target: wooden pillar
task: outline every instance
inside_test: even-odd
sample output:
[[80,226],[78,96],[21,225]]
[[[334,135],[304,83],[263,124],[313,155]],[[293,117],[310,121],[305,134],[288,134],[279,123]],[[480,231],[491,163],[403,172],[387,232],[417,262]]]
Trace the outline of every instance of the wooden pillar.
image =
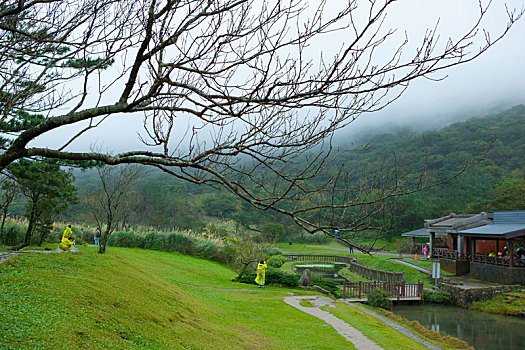
[[435,232],[430,232],[430,252],[429,252],[431,259],[433,256],[434,247],[435,241]]
[[469,261],[473,261],[474,260],[474,256],[476,252],[476,238],[472,237],[471,240],[471,260]]
[[510,265],[510,267],[513,267],[514,265],[514,253],[515,255],[514,248],[514,242],[513,240],[509,240],[508,242],[507,240],[507,245],[509,253]]

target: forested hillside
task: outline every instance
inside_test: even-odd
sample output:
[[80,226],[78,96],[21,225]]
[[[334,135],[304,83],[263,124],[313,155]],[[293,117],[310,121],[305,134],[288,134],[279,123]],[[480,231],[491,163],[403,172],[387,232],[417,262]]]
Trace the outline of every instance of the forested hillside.
[[[495,141],[486,158],[473,168],[445,184],[396,200],[396,209],[388,221],[389,229],[386,235],[393,235],[403,231],[421,227],[424,219],[435,217],[453,212],[482,211],[513,209],[525,209],[520,191],[524,191],[525,155],[525,106],[520,105],[500,113],[471,119],[465,122],[456,123],[437,131],[421,133],[405,130],[396,134],[376,135],[364,138],[361,143],[368,144],[365,151],[357,151],[355,144],[341,147],[343,154],[326,167],[328,173],[342,165],[352,170],[354,177],[351,181],[357,181],[358,177],[381,165],[385,159],[391,159],[394,153],[399,169],[409,171],[414,182],[419,181],[419,174],[423,170],[426,157],[428,161],[425,169],[428,183],[436,182],[452,176],[473,156],[481,154]],[[293,224],[286,218],[273,213],[256,210],[229,193],[185,182],[155,170],[149,170],[140,180],[134,190],[133,212],[128,223],[145,225],[163,228],[174,228],[199,229],[209,222],[218,219],[232,219],[244,226],[259,227],[266,222],[279,222],[288,231],[295,230]],[[81,198],[96,182],[95,171],[76,172],[78,193]],[[79,204],[66,213],[67,217],[89,221],[87,213]]]

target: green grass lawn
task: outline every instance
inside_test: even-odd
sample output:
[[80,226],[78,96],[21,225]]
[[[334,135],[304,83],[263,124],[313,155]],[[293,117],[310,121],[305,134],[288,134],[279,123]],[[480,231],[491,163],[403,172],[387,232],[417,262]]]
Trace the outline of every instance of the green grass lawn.
[[374,268],[394,272],[405,272],[405,281],[408,283],[416,283],[420,281],[424,282],[425,286],[430,287],[432,286],[432,282],[428,279],[427,275],[414,269],[414,268],[404,265],[389,258],[396,257],[398,256],[394,255],[379,255],[377,254],[372,256],[365,254],[360,254],[357,257],[357,263]]
[[[284,303],[282,298],[292,291],[296,294],[312,294],[308,291],[269,286],[263,290],[251,285],[229,282],[237,275],[225,266],[209,261],[171,253],[144,250],[109,247],[105,255],[96,254],[97,248],[80,246],[81,254],[26,254],[13,258],[0,266],[0,349],[145,349],[353,349],[350,343],[325,323]],[[398,349],[397,344],[408,342],[408,338],[398,333],[388,334],[393,344],[384,349]],[[367,318],[352,310],[344,310],[345,316],[364,324]]]
[[[349,254],[349,251],[340,251],[320,248],[299,246],[292,245],[279,249],[288,251],[293,254],[317,254],[328,255],[351,256],[356,258],[358,263],[372,268],[396,272],[405,272],[405,280],[409,283],[415,283],[421,280],[428,287],[432,287],[432,282],[428,279],[427,275],[414,269],[414,268],[401,264],[391,259],[392,258],[398,258],[398,255],[383,255],[377,254],[371,255],[359,253]],[[432,262],[423,261],[417,260],[416,264],[421,262],[421,266],[431,270],[432,268]],[[290,270],[289,266],[285,264],[284,270]],[[406,260],[410,262],[414,260]]]
[[[432,273],[433,265],[436,261],[429,260],[423,259],[418,257],[418,261],[413,258],[403,258],[403,260],[412,264],[415,265],[419,266],[428,270]],[[441,274],[444,275],[453,275],[453,274],[442,269],[441,270]]]
[[[296,254],[319,255],[327,255],[350,256],[354,256],[350,254],[348,249],[342,250],[327,249],[310,246],[293,245],[291,246],[287,245],[283,246],[279,245],[279,249],[284,252],[292,254]],[[330,247],[332,246],[323,245],[319,247]],[[340,245],[336,248],[345,248]]]

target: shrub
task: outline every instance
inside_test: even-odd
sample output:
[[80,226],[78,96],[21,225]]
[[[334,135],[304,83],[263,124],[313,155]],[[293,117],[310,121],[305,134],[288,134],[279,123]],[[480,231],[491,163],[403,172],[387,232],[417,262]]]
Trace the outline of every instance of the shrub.
[[277,248],[273,247],[270,247],[267,252],[267,255],[270,256],[278,255],[282,255],[282,251]]
[[317,243],[322,244],[330,242],[330,238],[326,236],[322,233],[318,232],[314,234],[302,234],[293,236],[288,239],[289,242],[298,243]]
[[[299,276],[294,274],[285,274],[281,271],[274,269],[270,268],[266,270],[265,279],[265,284],[268,285],[277,284],[292,287],[297,287],[299,282]],[[245,273],[239,281],[243,283],[253,284],[256,277],[256,273]]]
[[172,252],[178,252],[182,254],[205,258],[222,263],[226,263],[232,260],[229,252],[219,240],[205,239],[182,232],[171,232],[167,233],[151,231],[139,234],[132,231],[114,231],[108,241],[108,245],[113,246],[150,249]]
[[436,291],[424,290],[423,293],[423,301],[426,303],[447,304],[451,304],[452,302],[452,298],[451,294],[444,291],[439,291],[441,290]]
[[269,266],[276,268],[280,268],[287,260],[287,258],[281,255],[274,255],[269,258],[267,263],[268,263]]
[[372,306],[390,310],[392,307],[392,303],[388,297],[388,293],[381,289],[377,288],[373,290],[368,294],[368,299],[367,303]]

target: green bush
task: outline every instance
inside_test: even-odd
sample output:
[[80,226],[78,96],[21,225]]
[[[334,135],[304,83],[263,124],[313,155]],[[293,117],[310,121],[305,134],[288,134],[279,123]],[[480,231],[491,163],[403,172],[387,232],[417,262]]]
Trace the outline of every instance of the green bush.
[[165,251],[174,252],[178,252],[182,254],[204,258],[222,263],[227,263],[232,260],[226,248],[216,240],[208,240],[178,232],[165,233],[161,232],[147,232],[139,234],[132,231],[115,231],[110,237],[107,243],[111,246],[139,248]]
[[452,302],[452,297],[450,293],[443,291],[438,290],[436,291],[424,290],[423,293],[423,301],[426,303],[447,304],[451,304]]
[[19,244],[24,241],[25,235],[27,229],[27,225],[22,224],[18,222],[12,222],[6,221],[0,242],[0,244],[8,245],[10,246]]
[[392,303],[391,301],[388,297],[388,293],[381,289],[377,288],[373,290],[368,294],[368,299],[367,303],[372,306],[390,310],[392,307]]
[[267,262],[269,266],[276,268],[280,268],[288,259],[285,257],[281,255],[274,255],[269,258]]
[[277,248],[273,247],[270,247],[267,252],[267,254],[268,256],[281,255],[283,254],[282,251]]
[[315,243],[322,244],[330,242],[330,238],[320,232],[318,232],[314,234],[303,234],[292,236],[287,239],[287,241],[295,243],[308,243],[310,244]]
[[[281,271],[274,269],[270,268],[266,270],[265,279],[265,284],[268,285],[276,284],[286,286],[293,287],[297,287],[299,282],[299,276],[294,274],[285,274]],[[239,281],[243,283],[253,284],[256,277],[256,273],[245,273]]]

